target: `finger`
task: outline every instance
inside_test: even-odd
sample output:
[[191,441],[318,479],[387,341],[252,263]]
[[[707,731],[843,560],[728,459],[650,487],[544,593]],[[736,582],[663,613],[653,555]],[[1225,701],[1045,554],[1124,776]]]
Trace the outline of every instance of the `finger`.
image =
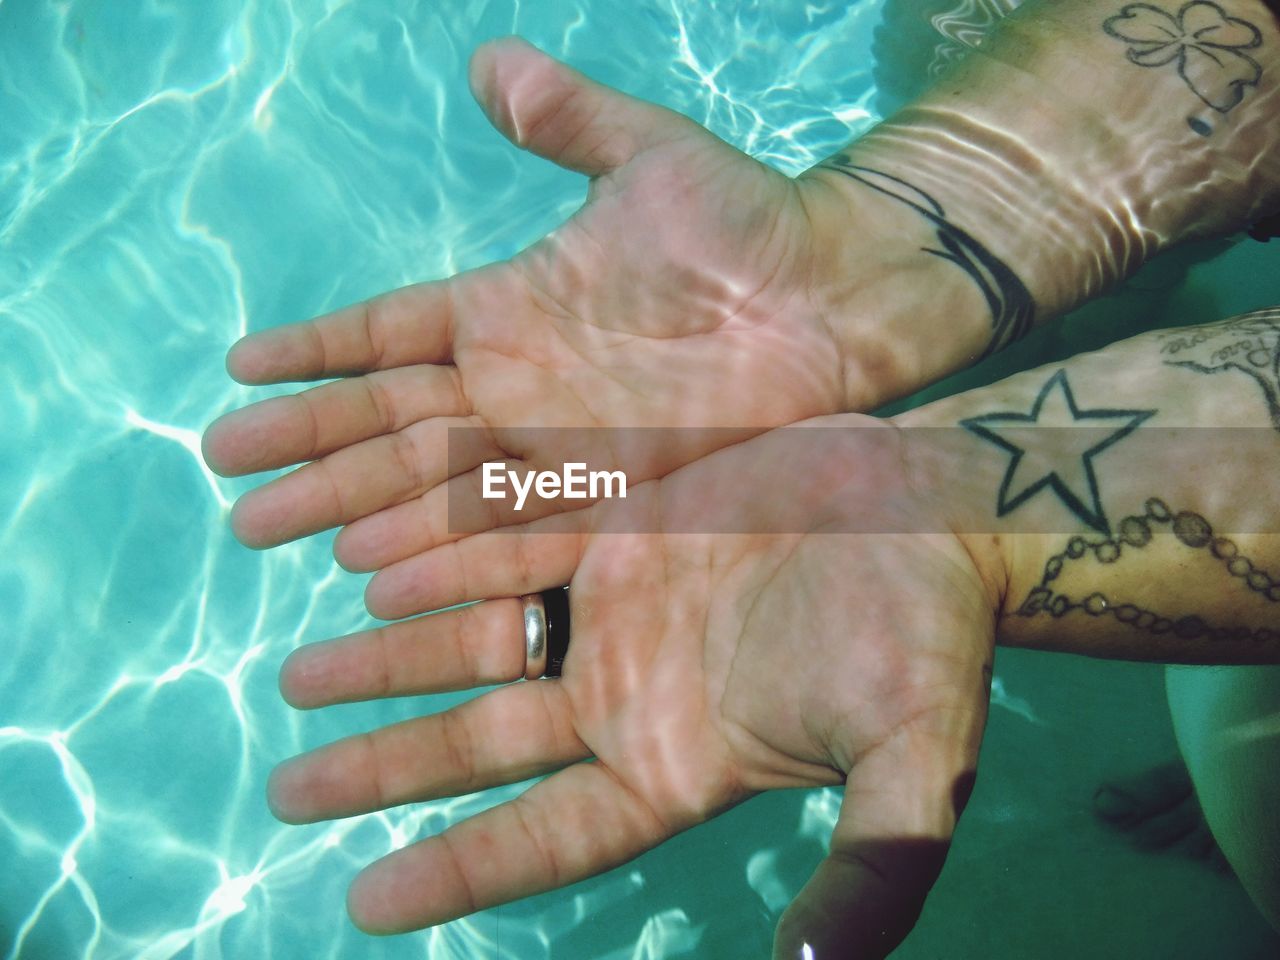
[[702,132],[693,122],[677,113],[627,95],[593,81],[514,36],[483,44],[472,57],[470,73],[472,92],[494,126],[514,144],[572,170],[591,176],[607,174],[647,147]]
[[918,727],[909,728],[858,760],[848,779],[829,854],[781,918],[775,939],[774,960],[832,956],[868,958],[886,957],[914,926],[927,895],[942,868],[956,822],[971,789],[982,717],[965,715],[946,736]]
[[456,303],[466,290],[487,285],[494,268],[484,268],[446,280],[414,284],[312,319],[250,334],[233,345],[227,355],[227,370],[234,379],[247,385],[348,376],[413,364],[442,364],[451,361],[453,336],[457,320]]
[[[421,496],[352,522],[339,533],[334,545],[335,559],[350,572],[371,572],[468,536],[534,521],[560,512],[588,507],[590,500],[543,499],[531,490],[522,506],[507,486],[503,488],[506,495],[496,500],[483,495],[484,480],[481,467],[452,477]],[[533,469],[529,464],[509,459],[503,467],[522,474]],[[467,460],[455,456],[459,467]]]
[[569,583],[579,562],[589,511],[579,511],[496,532],[481,534],[444,545],[388,567],[374,576],[366,588],[365,603],[372,616],[390,620],[475,600],[528,594]]
[[470,413],[455,368],[449,366],[415,365],[333,382],[294,395],[272,398],[222,416],[207,429],[202,444],[205,461],[221,476],[235,476],[279,468],[319,458],[366,439],[399,431],[414,423],[432,417],[463,417]]
[[445,493],[448,482],[420,496],[352,522],[339,531],[333,546],[335,559],[347,571],[360,573],[376,571],[458,538],[448,533],[448,513]]
[[395,933],[434,925],[503,903],[573,883],[625,863],[677,832],[659,819],[653,808],[601,763],[576,764],[535,785],[519,797],[455,825],[442,833],[389,855],[363,871],[353,883],[348,898],[348,910],[358,927],[370,933]]
[[413,802],[462,795],[536,776],[585,758],[590,753],[574,731],[570,706],[560,682],[529,681],[502,687],[439,714],[415,718],[367,734],[346,738],[278,765],[269,777],[268,796],[273,813],[286,823],[304,823],[351,816]]
[[[243,495],[232,508],[231,523],[235,537],[254,549],[274,546],[344,524],[406,500],[447,481],[451,470],[468,470],[477,463],[501,457],[502,453],[477,426],[475,419],[434,418],[409,425],[406,429],[348,446]],[[469,443],[448,448],[449,429],[459,427],[472,428],[458,434],[467,437]]]
[[285,701],[297,708],[313,708],[338,703],[452,691],[512,681],[524,676],[525,662],[522,607],[515,599],[501,599],[439,613],[301,647],[290,654],[281,667],[280,685]]

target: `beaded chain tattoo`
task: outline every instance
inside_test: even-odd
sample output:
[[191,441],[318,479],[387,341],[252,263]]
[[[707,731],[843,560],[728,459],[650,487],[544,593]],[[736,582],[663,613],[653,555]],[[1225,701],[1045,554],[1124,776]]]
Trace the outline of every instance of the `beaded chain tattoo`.
[[[1102,439],[1106,446],[1120,441],[1140,427],[1148,411],[1083,409],[1076,404],[1063,371],[1057,371],[1042,388],[1030,414],[996,413],[963,421],[961,426],[1010,452],[1012,461],[997,498],[997,514],[1004,515],[1040,489],[1048,489],[1096,534],[1071,536],[1046,562],[1040,579],[1013,613],[1021,617],[1082,615],[1094,618],[1110,618],[1135,630],[1187,640],[1274,642],[1280,640],[1280,628],[1215,625],[1196,615],[1173,616],[1090,589],[1073,592],[1060,587],[1071,567],[1086,564],[1109,566],[1152,546],[1156,533],[1171,533],[1178,549],[1212,561],[1236,588],[1272,604],[1280,604],[1280,570],[1267,570],[1243,551],[1235,540],[1215,533],[1210,519],[1190,510],[1177,510],[1158,497],[1147,498],[1141,511],[1124,517],[1112,528],[1103,513],[1089,457],[1102,448],[1060,455],[1064,458],[1083,456],[1085,469],[1073,471],[1082,487],[1074,491],[1062,480],[1023,476],[1021,492],[1010,501],[1010,480],[1020,455],[1017,448],[990,429],[1015,418],[1033,424],[1054,389],[1064,391],[1064,408],[1073,420],[1111,424]],[[1208,377],[1232,376],[1252,379],[1266,405],[1274,431],[1280,434],[1280,306],[1191,330],[1171,330],[1157,336],[1164,364]]]
[[1229,538],[1216,536],[1205,517],[1190,511],[1173,512],[1160,498],[1147,499],[1142,514],[1125,517],[1118,526],[1116,535],[1098,539],[1073,536],[1062,551],[1048,558],[1039,584],[1034,587],[1015,613],[1028,618],[1044,611],[1057,619],[1076,610],[1093,617],[1110,616],[1122,624],[1157,635],[1170,633],[1183,640],[1206,638],[1215,641],[1274,641],[1280,639],[1280,629],[1212,626],[1194,614],[1173,619],[1131,603],[1118,603],[1097,590],[1082,598],[1055,592],[1053,585],[1068,565],[1089,555],[1099,564],[1113,564],[1120,560],[1126,550],[1143,550],[1152,540],[1154,532],[1171,531],[1180,544],[1192,550],[1207,550],[1223,567],[1227,573],[1249,589],[1275,603],[1280,603],[1280,580],[1240,553],[1237,544]]

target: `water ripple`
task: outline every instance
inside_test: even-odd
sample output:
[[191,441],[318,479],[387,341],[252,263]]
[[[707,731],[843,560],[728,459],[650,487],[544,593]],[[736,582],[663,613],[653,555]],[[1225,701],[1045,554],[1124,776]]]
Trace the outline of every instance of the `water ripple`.
[[[221,355],[243,333],[307,316],[400,284],[446,274],[514,253],[570,214],[583,199],[583,181],[506,146],[472,103],[465,80],[468,53],[482,40],[516,31],[601,79],[689,113],[735,144],[786,170],[802,169],[870,121],[865,55],[875,3],[701,5],[460,0],[438,3],[215,0],[191,15],[172,5],[2,0],[0,37],[0,412],[7,440],[0,447],[0,594],[6,654],[0,667],[0,824],[10,877],[0,883],[0,956],[11,958],[473,957],[570,955],[623,959],[691,956],[707,944],[710,919],[659,898],[633,906],[648,873],[675,861],[664,850],[594,881],[409,937],[371,941],[351,928],[343,909],[346,882],[365,862],[513,795],[515,788],[310,827],[282,827],[266,811],[263,783],[273,762],[324,741],[458,702],[461,696],[344,707],[301,716],[281,703],[274,676],[283,657],[299,643],[365,628],[359,585],[332,563],[327,538],[258,555],[237,546],[226,531],[228,505],[249,483],[212,476],[199,455],[199,434],[212,418],[252,396],[226,379]],[[749,893],[746,873],[730,865],[715,875]]]

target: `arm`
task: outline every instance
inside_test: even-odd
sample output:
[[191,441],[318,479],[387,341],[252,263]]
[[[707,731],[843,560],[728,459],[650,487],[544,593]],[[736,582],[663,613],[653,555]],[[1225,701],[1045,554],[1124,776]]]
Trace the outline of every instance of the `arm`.
[[[524,448],[512,439],[517,427],[732,427],[735,441],[777,426],[844,410],[870,410],[927,384],[1101,289],[1177,238],[1236,228],[1280,200],[1280,160],[1264,131],[1279,129],[1280,30],[1258,0],[1228,0],[1245,53],[1220,53],[1247,72],[1238,103],[1219,113],[1189,89],[1175,68],[1145,67],[1125,58],[1126,45],[1104,30],[1120,8],[1065,0],[1019,16],[950,79],[853,146],[843,158],[794,181],[734,150],[683,117],[605,88],[517,41],[483,47],[472,63],[473,88],[490,118],[515,144],[592,178],[586,205],[561,228],[507,262],[407,288],[305,323],[254,333],[231,349],[227,367],[246,384],[339,377],[338,381],[231,413],[210,427],[203,446],[212,469],[231,476],[306,464],[238,500],[231,521],[242,542],[261,548],[343,525],[334,553],[349,570],[377,570],[449,541],[448,496],[479,485],[479,461],[448,466],[445,440],[450,424],[483,427],[491,441],[481,460],[518,459],[542,468],[570,458],[552,442]],[[640,451],[616,465],[636,482],[664,475],[715,449],[698,443]],[[1215,125],[1205,137],[1185,122],[1197,109]],[[487,522],[501,525],[521,518],[493,514]]]
[[996,638],[1008,644],[1135,659],[1211,663],[1280,663],[1280,470],[1280,308],[1213,324],[1151,333],[909,412],[897,420],[906,427],[947,427],[906,431],[916,482],[944,491],[954,503],[949,518],[1002,597]]
[[[1134,272],[1147,258],[1185,239],[1240,231],[1280,206],[1280,19],[1259,0],[1185,3],[1175,0],[1129,3],[1124,0],[1032,0],[1002,22],[982,44],[927,93],[806,175],[813,215],[827,235],[839,237],[841,226],[875,217],[899,218],[905,256],[948,263],[955,285],[939,288],[943,296],[913,317],[897,311],[887,322],[920,352],[911,374],[925,382],[1007,344],[1036,323],[1069,310]],[[858,243],[835,243],[830,256],[842,264],[832,275],[857,276]]]
[[[993,640],[1115,656],[1223,662],[1280,660],[1272,585],[1251,575],[1280,569],[1280,537],[1254,534],[1271,520],[1280,450],[1276,411],[1280,310],[1232,323],[1150,335],[911,411],[893,423],[855,415],[821,418],[724,447],[617,500],[445,544],[379,571],[365,596],[371,611],[384,619],[487,600],[299,650],[284,666],[281,685],[291,703],[304,706],[499,685],[451,710],[349,738],[283,764],[271,777],[272,808],[291,823],[336,817],[468,792],[556,771],[520,796],[388,856],[355,880],[349,902],[358,925],[382,933],[432,925],[608,870],[764,789],[845,784],[829,855],[780,921],[773,956],[884,956],[908,933],[937,874],[971,786],[984,722]],[[526,681],[521,595],[568,583],[573,637],[560,681]],[[1027,471],[1005,484],[1015,442]],[[1063,493],[1039,479],[1046,468],[1060,472]]]

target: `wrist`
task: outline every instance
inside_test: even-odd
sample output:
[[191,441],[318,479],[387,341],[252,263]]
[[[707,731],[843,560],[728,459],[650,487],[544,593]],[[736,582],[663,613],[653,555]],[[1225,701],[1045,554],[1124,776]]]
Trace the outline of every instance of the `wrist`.
[[837,345],[844,384],[844,411],[867,412],[979,360],[991,340],[990,308],[981,287],[953,263],[922,251],[939,248],[938,228],[900,198],[874,188],[848,189],[843,174],[823,169],[808,172],[796,184],[812,227],[812,269],[807,292],[813,310],[829,328]]
[[986,591],[988,601],[997,624],[1004,615],[1006,605],[1015,588],[1014,579],[1018,569],[1019,537],[1002,530],[990,522],[991,509],[989,492],[1000,480],[984,462],[975,462],[971,441],[957,425],[951,404],[944,399],[885,419],[896,429],[904,475],[917,500],[929,504],[938,529],[951,534],[968,555]]

